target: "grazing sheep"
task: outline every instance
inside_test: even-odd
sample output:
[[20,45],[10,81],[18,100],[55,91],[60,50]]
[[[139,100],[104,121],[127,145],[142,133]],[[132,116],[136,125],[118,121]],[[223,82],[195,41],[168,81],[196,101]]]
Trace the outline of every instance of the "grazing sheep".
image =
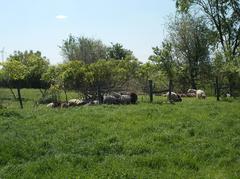
[[202,90],[197,90],[196,93],[196,98],[201,99],[205,99],[206,97],[206,95],[204,91]]
[[228,92],[225,96],[228,98],[232,97],[231,96],[230,92],[229,94]]

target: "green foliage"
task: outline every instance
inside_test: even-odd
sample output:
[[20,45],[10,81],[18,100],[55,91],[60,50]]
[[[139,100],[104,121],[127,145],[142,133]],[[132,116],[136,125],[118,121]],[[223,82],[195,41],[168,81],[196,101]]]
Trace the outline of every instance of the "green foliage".
[[180,12],[188,12],[191,5],[194,1],[195,0],[176,0],[176,6]]
[[136,79],[137,70],[138,70],[139,63],[136,59],[129,56],[129,57],[123,60],[119,61],[113,60],[115,59],[107,60],[100,60],[88,66],[88,76],[89,74],[91,85],[97,87],[97,85],[100,85],[103,89],[107,90],[110,90],[118,88],[125,88],[125,90],[128,86],[128,82],[132,81],[132,80]]
[[80,90],[84,88],[85,85],[87,88],[87,71],[86,67],[82,62],[78,61],[70,61],[68,62],[58,66],[59,71],[59,75],[58,75],[60,83],[59,81],[59,83],[63,88],[70,89],[75,89]]
[[68,90],[75,90],[85,95],[86,96],[90,95],[94,95],[99,87],[104,90],[110,91],[117,88],[124,88],[126,83],[129,81],[136,79],[137,69],[138,71],[139,62],[134,58],[130,56],[123,60],[108,59],[110,60],[99,60],[94,63],[89,64],[85,64],[80,61],[75,60],[66,62],[66,63],[53,66],[50,66],[46,72],[42,76],[42,80],[51,85],[58,85],[60,89],[64,90],[65,93],[67,89]]
[[189,79],[185,85],[190,87],[189,84],[191,84],[191,88],[196,89],[201,85],[208,82],[207,80],[211,77],[209,50],[210,44],[209,38],[210,36],[210,32],[208,28],[204,19],[202,18],[192,16],[189,14],[184,14],[175,17],[175,19],[170,22],[169,28],[169,32],[170,40],[172,44],[175,58],[176,57],[179,64],[178,65],[182,67],[182,72],[186,72],[188,74],[183,74],[185,78]]
[[29,73],[29,71],[26,65],[22,64],[20,61],[13,59],[14,60],[7,61],[4,63],[3,64],[3,71],[2,73],[8,78],[12,80],[17,80],[15,81],[24,80],[26,78]]
[[55,85],[51,85],[49,89],[49,93],[51,94],[52,98],[53,101],[51,102],[55,102],[60,101],[61,87],[57,84],[53,84]]
[[57,67],[55,66],[49,66],[49,67],[46,72],[42,74],[41,80],[42,80],[50,84],[54,84],[58,83],[58,79],[59,73],[57,70]]
[[215,56],[213,60],[213,67],[215,75],[219,75],[223,73],[224,73],[225,70],[224,69],[225,66],[223,53],[219,52],[217,52],[216,51]]
[[107,47],[101,42],[103,41],[88,38],[81,36],[83,37],[74,37],[73,35],[69,35],[69,37],[65,40],[63,42],[62,46],[60,46],[60,48],[62,52],[63,57],[68,61],[77,60],[81,61],[87,64],[93,63],[100,59],[106,59],[107,51]]
[[176,64],[173,58],[172,44],[169,42],[167,41],[162,43],[162,48],[156,47],[153,48],[153,53],[155,54],[151,56],[150,55],[149,60],[153,62],[166,74],[170,81],[171,80],[174,78],[176,71]]
[[100,60],[95,63],[90,64],[88,67],[89,82],[90,82],[92,86],[95,86],[95,88],[99,85],[104,88],[109,89],[113,88],[115,86],[117,74],[117,70],[116,72],[118,62],[114,60]]
[[139,74],[137,74],[139,82],[143,91],[148,93],[149,89],[149,80],[152,80],[154,83],[154,90],[164,90],[167,88],[168,84],[168,80],[165,74],[163,74],[161,70],[160,72],[157,66],[157,65],[151,62],[146,62],[148,63],[141,64],[137,72]]
[[112,46],[110,47],[108,47],[108,58],[112,59],[121,60],[125,59],[128,56],[132,56],[132,54],[133,56],[132,51],[125,49],[124,49],[122,45],[118,43],[114,44],[112,42]]
[[36,87],[41,87],[41,77],[44,72],[46,72],[49,64],[48,59],[47,61],[46,57],[42,57],[41,53],[39,51],[35,52],[31,51],[19,52],[21,51],[16,51],[12,56],[11,54],[7,60],[7,61],[17,61],[18,64],[20,64],[27,68],[28,73],[26,74],[25,79],[27,82],[29,86]]
[[237,0],[226,1],[204,0],[194,0],[196,1],[188,0],[177,0],[177,7],[180,11],[184,12],[188,11],[190,7],[197,8],[198,12],[204,15],[208,18],[211,23],[209,23],[211,30],[214,31],[218,39],[215,45],[221,44],[222,50],[226,59],[226,64],[228,67],[228,72],[236,73],[236,65],[235,61],[240,55],[238,51],[240,46],[239,39],[240,30],[239,26],[240,18],[240,2]]

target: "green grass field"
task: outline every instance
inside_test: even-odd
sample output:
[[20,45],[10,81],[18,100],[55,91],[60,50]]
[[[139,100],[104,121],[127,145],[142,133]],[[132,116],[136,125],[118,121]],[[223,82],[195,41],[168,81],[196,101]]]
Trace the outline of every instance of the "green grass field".
[[[24,104],[24,109],[20,110],[17,102],[8,99],[9,93],[7,89],[0,89],[1,103],[9,108],[0,110],[0,178],[127,178],[204,178],[229,179],[240,178],[240,101],[236,100],[229,102],[216,102],[216,99],[211,97],[206,100],[200,100],[184,98],[182,103],[172,105],[163,103],[149,104],[140,100],[140,104],[115,106],[109,105],[93,106],[64,109],[48,109],[45,105],[33,106],[34,102],[40,95],[37,90],[23,90]],[[71,92],[70,96],[77,96]]]

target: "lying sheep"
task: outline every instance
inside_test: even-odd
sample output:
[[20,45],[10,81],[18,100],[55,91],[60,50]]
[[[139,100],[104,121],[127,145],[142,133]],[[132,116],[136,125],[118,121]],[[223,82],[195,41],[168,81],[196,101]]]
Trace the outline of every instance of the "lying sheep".
[[187,97],[187,94],[183,93],[177,94],[181,97]]
[[[170,101],[177,102],[181,102],[182,100],[180,96],[181,95],[176,94],[175,92],[171,92]],[[169,92],[167,92],[166,95],[169,101]]]
[[123,104],[130,104],[131,102],[131,96],[129,95],[121,95],[120,99],[120,103]]
[[47,106],[47,107],[52,108],[60,107],[61,105],[61,103],[59,102],[51,102],[53,103],[49,103]]
[[187,93],[187,97],[196,97],[196,93]]
[[106,104],[119,104],[119,99],[112,95],[104,95],[103,98],[103,103]]
[[130,93],[131,98],[131,102],[132,104],[136,104],[138,99],[138,98],[137,94],[132,92],[133,93]]
[[72,107],[76,106],[80,106],[85,104],[87,103],[83,100],[76,99],[72,99],[68,101],[69,105],[70,106],[74,106]]
[[111,94],[105,94],[103,97],[103,103],[106,104],[136,104],[137,100],[138,99],[137,94],[133,93],[115,93],[115,92],[110,95]]
[[69,103],[65,102],[61,104],[61,108],[68,108],[69,107]]
[[198,90],[194,89],[188,89],[187,93],[192,93],[196,94],[196,91]]

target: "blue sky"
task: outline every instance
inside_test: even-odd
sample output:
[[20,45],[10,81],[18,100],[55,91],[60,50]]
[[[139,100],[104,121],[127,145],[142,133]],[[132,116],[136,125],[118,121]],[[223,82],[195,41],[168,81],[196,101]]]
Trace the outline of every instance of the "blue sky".
[[70,33],[77,36],[85,36],[101,40],[108,45],[112,42],[114,43],[119,42],[126,48],[132,50],[137,58],[141,61],[146,61],[152,51],[151,47],[162,44],[160,43],[166,35],[166,23],[169,15],[174,15],[175,9],[175,4],[174,0],[123,0],[119,1],[113,0],[1,0],[0,21],[1,25],[0,42],[0,49],[5,46],[5,57],[17,50],[38,50],[49,59],[52,64],[61,63],[63,60],[60,53],[59,45],[61,45],[63,39],[66,39]]

